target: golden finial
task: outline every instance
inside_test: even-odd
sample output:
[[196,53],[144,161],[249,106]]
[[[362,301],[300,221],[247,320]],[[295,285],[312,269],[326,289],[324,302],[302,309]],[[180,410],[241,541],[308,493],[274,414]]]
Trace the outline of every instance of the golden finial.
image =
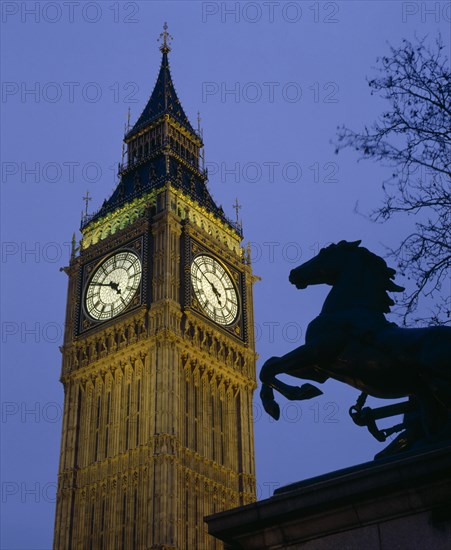
[[173,38],[167,31],[168,27],[167,22],[165,22],[163,26],[163,32],[159,34],[161,35],[160,36],[158,40],[160,43],[162,40],[162,44],[160,46],[160,51],[163,53],[167,53],[172,50],[171,49],[169,41],[174,39]]
[[72,260],[75,256],[77,250],[76,245],[76,236],[75,231],[72,236],[71,247],[71,258]]
[[248,241],[246,249],[246,263],[250,266],[252,261],[251,254],[251,243]]

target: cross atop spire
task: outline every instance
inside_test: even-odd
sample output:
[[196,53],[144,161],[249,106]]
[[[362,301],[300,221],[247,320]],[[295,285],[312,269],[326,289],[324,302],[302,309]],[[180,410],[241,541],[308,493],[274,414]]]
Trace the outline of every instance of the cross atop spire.
[[243,207],[239,204],[238,199],[237,197],[235,200],[235,203],[232,205],[235,210],[236,214],[236,222],[238,226],[240,224],[239,219],[239,210]]
[[89,194],[89,191],[86,191],[86,195],[83,197],[81,198],[84,200],[85,204],[85,215],[87,218],[88,214],[88,209],[89,201],[93,200],[92,199]]
[[167,54],[171,49],[169,41],[174,39],[173,38],[167,31],[168,27],[167,22],[165,22],[163,26],[163,31],[164,32],[160,33],[160,36],[158,40],[160,43],[162,40],[162,44],[160,46],[160,51]]

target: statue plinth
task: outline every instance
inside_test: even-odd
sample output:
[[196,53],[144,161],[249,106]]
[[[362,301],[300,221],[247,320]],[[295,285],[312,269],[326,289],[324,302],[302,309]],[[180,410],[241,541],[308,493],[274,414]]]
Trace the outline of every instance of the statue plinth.
[[339,548],[347,550],[390,550],[397,548],[446,550],[450,549],[451,533],[451,443],[419,453],[406,453],[400,458],[394,458],[367,463],[303,481],[278,489],[273,497],[245,506],[240,507],[205,518],[210,534],[225,542],[226,550],[258,550],[282,548],[310,550],[335,550]]

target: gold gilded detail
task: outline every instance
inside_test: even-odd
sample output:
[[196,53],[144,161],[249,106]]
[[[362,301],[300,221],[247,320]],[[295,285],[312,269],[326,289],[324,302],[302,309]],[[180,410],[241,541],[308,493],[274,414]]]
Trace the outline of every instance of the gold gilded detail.
[[81,242],[81,246],[83,250],[115,233],[117,231],[132,224],[139,218],[143,216],[147,207],[155,203],[156,197],[156,192],[152,191],[136,199],[120,208],[89,224],[82,230],[83,238]]

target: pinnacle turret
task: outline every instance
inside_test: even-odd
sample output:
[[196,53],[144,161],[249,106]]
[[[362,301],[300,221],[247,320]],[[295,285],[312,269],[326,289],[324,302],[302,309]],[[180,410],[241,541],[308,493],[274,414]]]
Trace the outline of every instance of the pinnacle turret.
[[162,54],[160,69],[153,91],[143,111],[135,124],[125,137],[127,141],[157,119],[165,114],[169,114],[178,122],[189,131],[196,134],[184,111],[175,89],[172,78],[169,65],[168,54],[171,50],[168,39],[172,38],[167,31],[167,25],[165,22],[164,31],[160,36],[162,43],[160,47]]

